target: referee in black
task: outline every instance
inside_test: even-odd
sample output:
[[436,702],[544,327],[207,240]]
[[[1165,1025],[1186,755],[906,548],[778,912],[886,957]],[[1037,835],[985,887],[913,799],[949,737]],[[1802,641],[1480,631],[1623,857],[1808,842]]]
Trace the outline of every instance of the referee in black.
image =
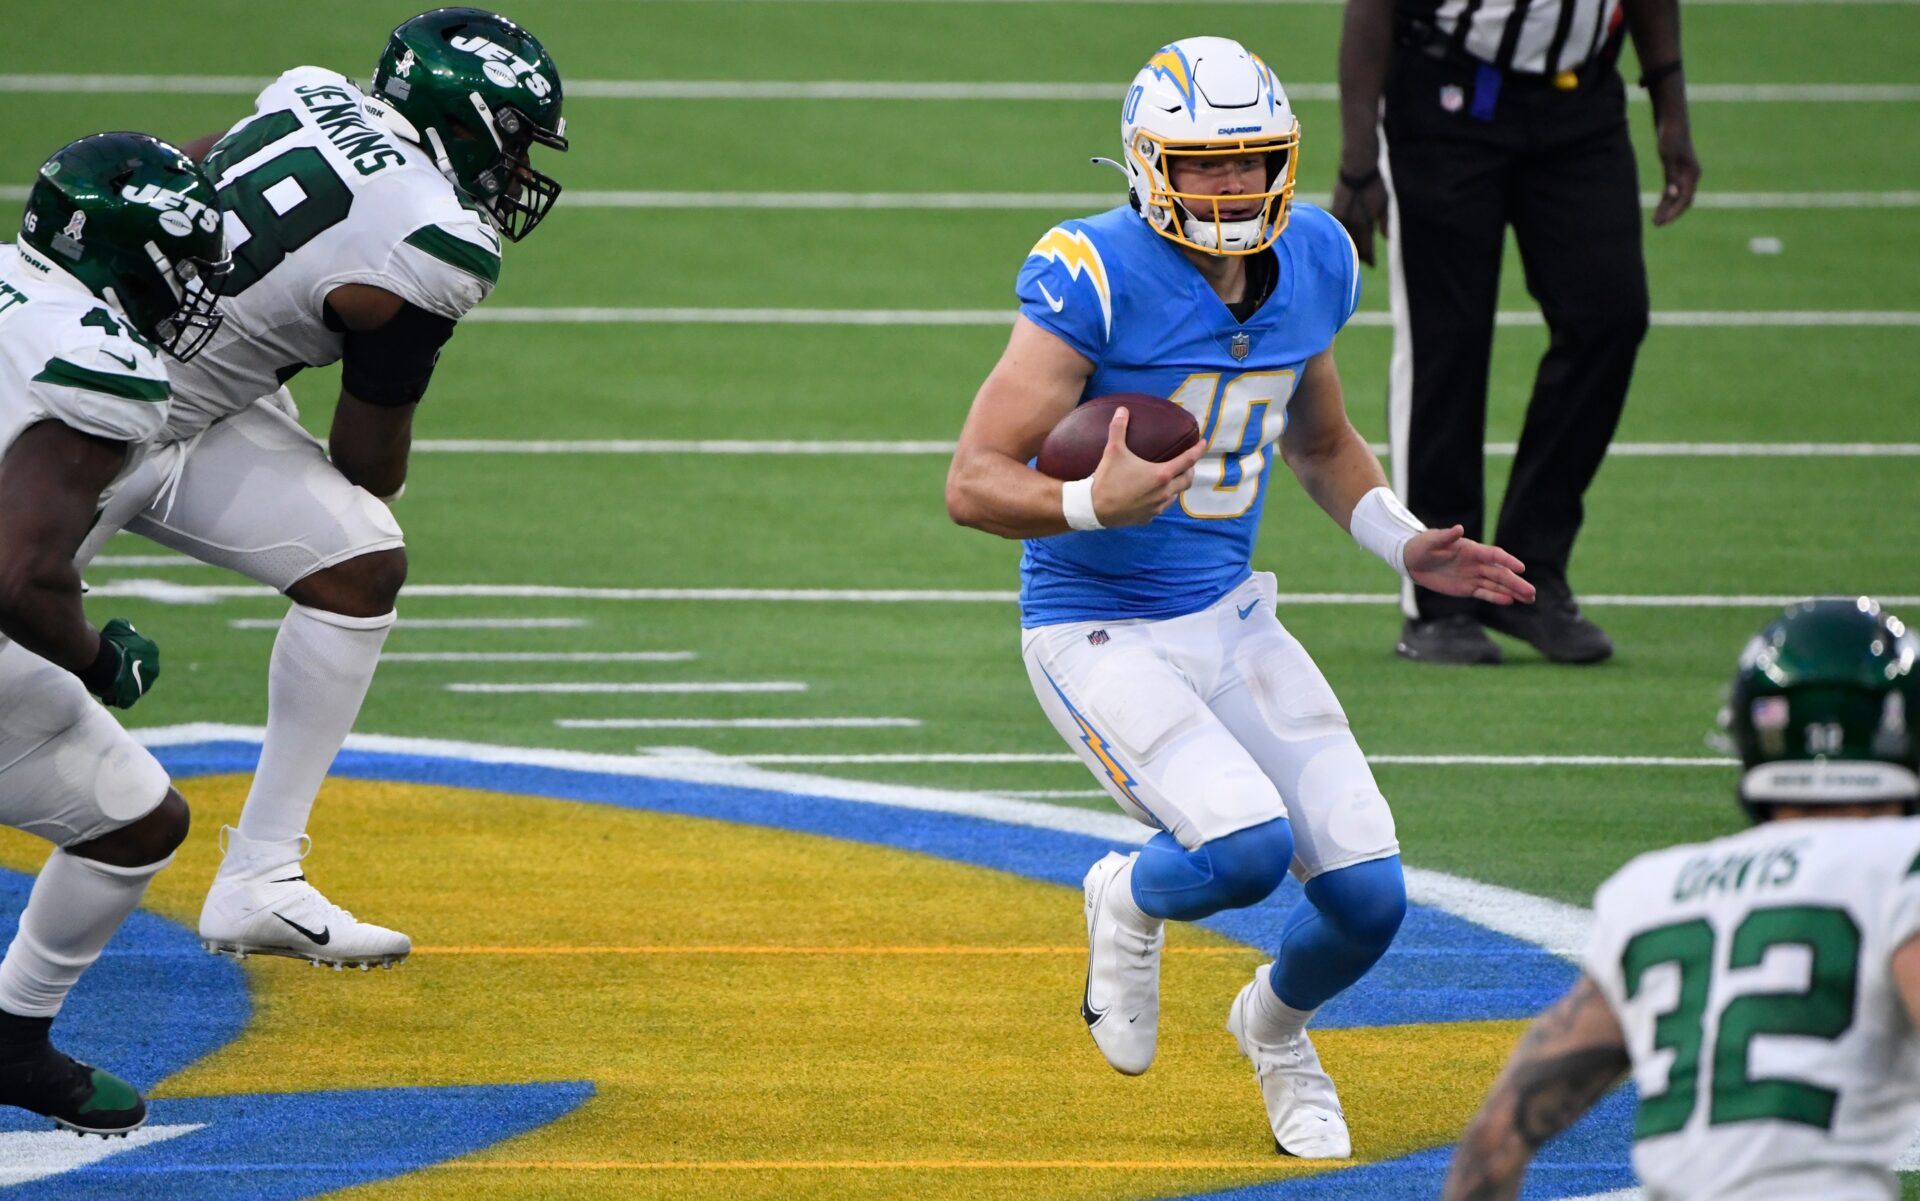
[[1518,555],[1539,592],[1537,604],[1502,609],[1407,586],[1399,654],[1424,663],[1499,663],[1502,654],[1485,627],[1525,640],[1559,663],[1597,663],[1613,651],[1606,634],[1581,614],[1567,580],[1567,564],[1583,514],[1582,501],[1617,425],[1649,314],[1636,165],[1628,134],[1624,85],[1615,67],[1624,32],[1631,35],[1652,106],[1665,184],[1652,220],[1657,227],[1677,219],[1693,200],[1700,169],[1692,147],[1681,58],[1677,0],[1347,0],[1339,64],[1344,146],[1332,210],[1352,236],[1362,260],[1372,266],[1376,225],[1387,235],[1395,334],[1389,400],[1391,463],[1396,491],[1428,526],[1464,525],[1467,537],[1485,541],[1483,449],[1490,356],[1505,230],[1514,229],[1528,286],[1550,329],[1492,542]]

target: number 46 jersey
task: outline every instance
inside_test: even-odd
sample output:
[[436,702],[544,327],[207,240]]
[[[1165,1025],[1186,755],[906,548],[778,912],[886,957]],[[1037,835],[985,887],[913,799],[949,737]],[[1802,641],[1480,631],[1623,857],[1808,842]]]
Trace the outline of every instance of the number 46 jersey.
[[362,93],[341,75],[314,66],[288,70],[258,96],[255,113],[226,133],[205,163],[221,194],[235,269],[222,305],[226,323],[207,348],[192,361],[172,368],[175,403],[167,437],[181,439],[271,393],[300,368],[331,363],[341,358],[343,331],[327,326],[323,302],[335,287],[356,283],[380,287],[429,312],[457,321],[489,294],[499,275],[500,240],[484,217],[466,206],[424,150],[399,138],[367,111]]
[[1650,1196],[1661,1201],[1893,1201],[1901,1192],[1890,1166],[1910,1144],[1920,1119],[1920,1044],[1893,982],[1889,959],[1920,930],[1920,819],[1830,818],[1769,823],[1719,841],[1658,851],[1635,859],[1599,889],[1595,933],[1584,966],[1614,1009],[1627,1040],[1641,1101],[1635,1122],[1634,1165]]

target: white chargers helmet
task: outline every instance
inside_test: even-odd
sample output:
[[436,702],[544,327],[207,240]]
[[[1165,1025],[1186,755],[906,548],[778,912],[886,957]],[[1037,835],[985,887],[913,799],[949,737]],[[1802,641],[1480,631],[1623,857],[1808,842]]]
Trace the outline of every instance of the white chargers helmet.
[[[1132,204],[1154,230],[1180,245],[1217,255],[1249,255],[1264,249],[1280,236],[1288,220],[1297,164],[1298,124],[1281,85],[1267,64],[1235,40],[1196,36],[1161,47],[1135,77],[1123,103],[1123,165],[1129,180]],[[1175,191],[1171,177],[1172,161],[1183,156],[1226,158],[1264,155],[1269,166],[1263,202],[1256,215],[1223,219],[1218,198]]]

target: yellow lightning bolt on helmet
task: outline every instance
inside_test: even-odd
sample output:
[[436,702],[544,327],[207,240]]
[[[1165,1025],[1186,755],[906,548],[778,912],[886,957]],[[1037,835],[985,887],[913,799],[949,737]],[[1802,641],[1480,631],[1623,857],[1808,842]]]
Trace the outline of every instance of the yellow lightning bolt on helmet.
[[[1235,40],[1196,36],[1160,47],[1136,76],[1123,102],[1123,166],[1128,178],[1133,206],[1156,232],[1183,246],[1215,255],[1251,255],[1269,246],[1285,229],[1295,184],[1299,127],[1281,84],[1263,61]],[[1267,165],[1265,191],[1244,196],[1216,196],[1176,191],[1171,168],[1180,158],[1235,158],[1262,155]],[[1258,212],[1230,219],[1222,213],[1222,201],[1260,200]]]

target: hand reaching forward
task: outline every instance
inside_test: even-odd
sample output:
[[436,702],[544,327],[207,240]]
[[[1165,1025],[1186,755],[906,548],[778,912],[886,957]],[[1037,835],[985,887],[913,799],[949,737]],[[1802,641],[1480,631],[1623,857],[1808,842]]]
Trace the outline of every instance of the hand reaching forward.
[[1455,525],[1449,528],[1422,531],[1405,544],[1404,562],[1414,582],[1437,593],[1458,597],[1470,596],[1497,605],[1533,602],[1536,588],[1521,577],[1525,565],[1503,549],[1464,538],[1463,526]]

